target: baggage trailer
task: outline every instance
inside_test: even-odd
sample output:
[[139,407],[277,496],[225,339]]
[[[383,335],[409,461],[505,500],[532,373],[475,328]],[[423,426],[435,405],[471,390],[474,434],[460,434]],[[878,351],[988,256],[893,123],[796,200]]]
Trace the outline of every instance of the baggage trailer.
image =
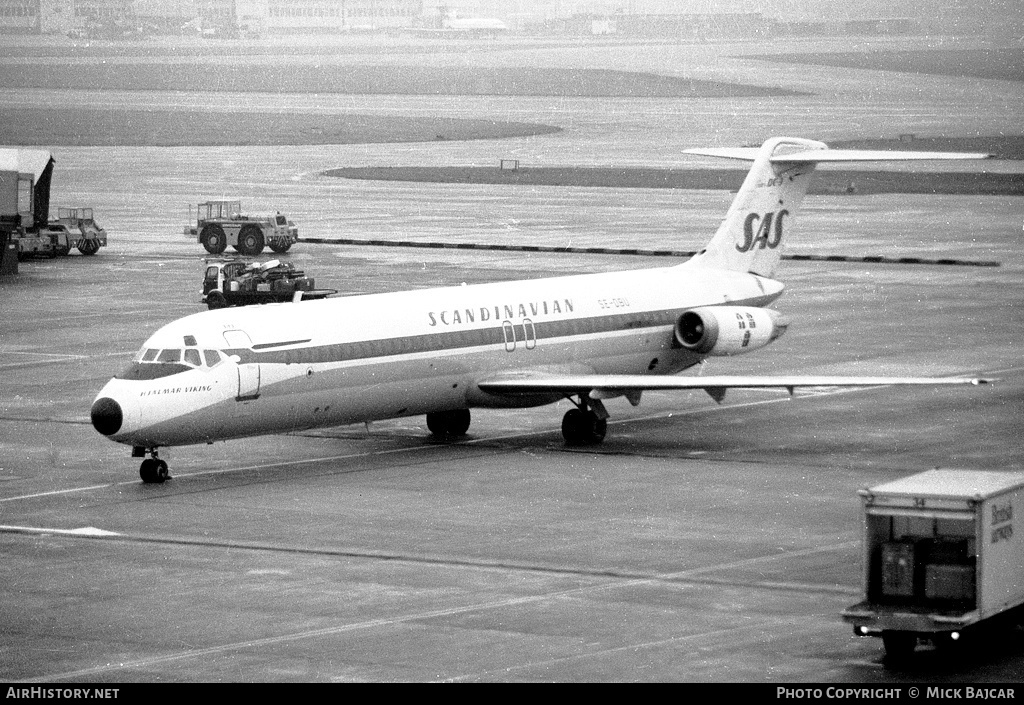
[[58,220],[49,222],[48,227],[52,229],[63,228],[71,233],[71,245],[57,254],[68,254],[72,246],[77,248],[84,255],[94,255],[102,247],[107,246],[107,232],[95,221],[92,208],[84,207],[58,207]]
[[855,635],[881,637],[888,658],[899,659],[912,653],[920,641],[929,641],[938,648],[947,648],[986,625],[1020,621],[1024,607],[1024,528],[1014,532],[1014,510],[1024,513],[1024,473],[946,469],[935,469],[859,491],[864,506],[864,600],[842,611],[843,620],[853,625]]

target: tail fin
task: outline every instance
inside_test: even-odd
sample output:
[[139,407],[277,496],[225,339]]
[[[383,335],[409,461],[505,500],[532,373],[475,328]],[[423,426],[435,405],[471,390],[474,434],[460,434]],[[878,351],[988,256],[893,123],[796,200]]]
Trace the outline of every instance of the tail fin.
[[808,188],[818,162],[966,159],[988,159],[989,154],[909,151],[859,150],[831,150],[825,143],[801,138],[776,137],[768,140],[759,148],[694,149],[685,151],[695,154],[753,161],[752,166],[719,228],[704,250],[690,261],[695,265],[752,273],[767,277],[772,277],[781,258],[784,241]]

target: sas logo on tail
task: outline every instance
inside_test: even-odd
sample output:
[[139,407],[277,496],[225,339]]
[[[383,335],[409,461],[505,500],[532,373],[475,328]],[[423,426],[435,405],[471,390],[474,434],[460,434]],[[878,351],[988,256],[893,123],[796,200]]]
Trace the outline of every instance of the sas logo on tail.
[[745,217],[743,230],[744,240],[736,245],[736,249],[740,252],[747,252],[753,249],[775,249],[781,244],[783,236],[783,217],[789,215],[789,210],[782,210],[777,213],[769,212],[762,216],[756,213],[750,213]]

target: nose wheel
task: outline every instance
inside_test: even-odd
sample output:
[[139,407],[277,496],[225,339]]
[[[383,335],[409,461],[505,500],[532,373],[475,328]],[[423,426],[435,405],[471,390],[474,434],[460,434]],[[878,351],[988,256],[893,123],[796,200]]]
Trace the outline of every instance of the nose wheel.
[[140,476],[143,482],[148,484],[155,483],[162,483],[170,477],[167,463],[158,457],[156,449],[148,451],[152,456],[144,460],[140,466]]

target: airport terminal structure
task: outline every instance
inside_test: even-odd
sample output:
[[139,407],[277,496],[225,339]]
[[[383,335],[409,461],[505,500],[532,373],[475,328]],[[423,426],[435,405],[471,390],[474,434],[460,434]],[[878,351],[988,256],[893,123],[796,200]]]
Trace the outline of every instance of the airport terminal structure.
[[496,37],[508,33],[543,35],[672,39],[676,40],[749,39],[770,36],[898,35],[928,33],[1003,33],[1018,25],[1012,18],[1018,12],[997,1],[971,11],[971,27],[964,27],[961,3],[936,4],[933,0],[919,0],[901,5],[898,14],[881,2],[861,3],[838,14],[828,7],[804,6],[793,0],[776,4],[755,0],[665,2],[661,0],[583,3],[559,0],[289,0],[0,0],[0,34],[66,35],[75,39],[122,40],[164,35],[190,35],[213,39],[244,39],[296,35],[332,35],[373,32],[409,32],[438,37]]

